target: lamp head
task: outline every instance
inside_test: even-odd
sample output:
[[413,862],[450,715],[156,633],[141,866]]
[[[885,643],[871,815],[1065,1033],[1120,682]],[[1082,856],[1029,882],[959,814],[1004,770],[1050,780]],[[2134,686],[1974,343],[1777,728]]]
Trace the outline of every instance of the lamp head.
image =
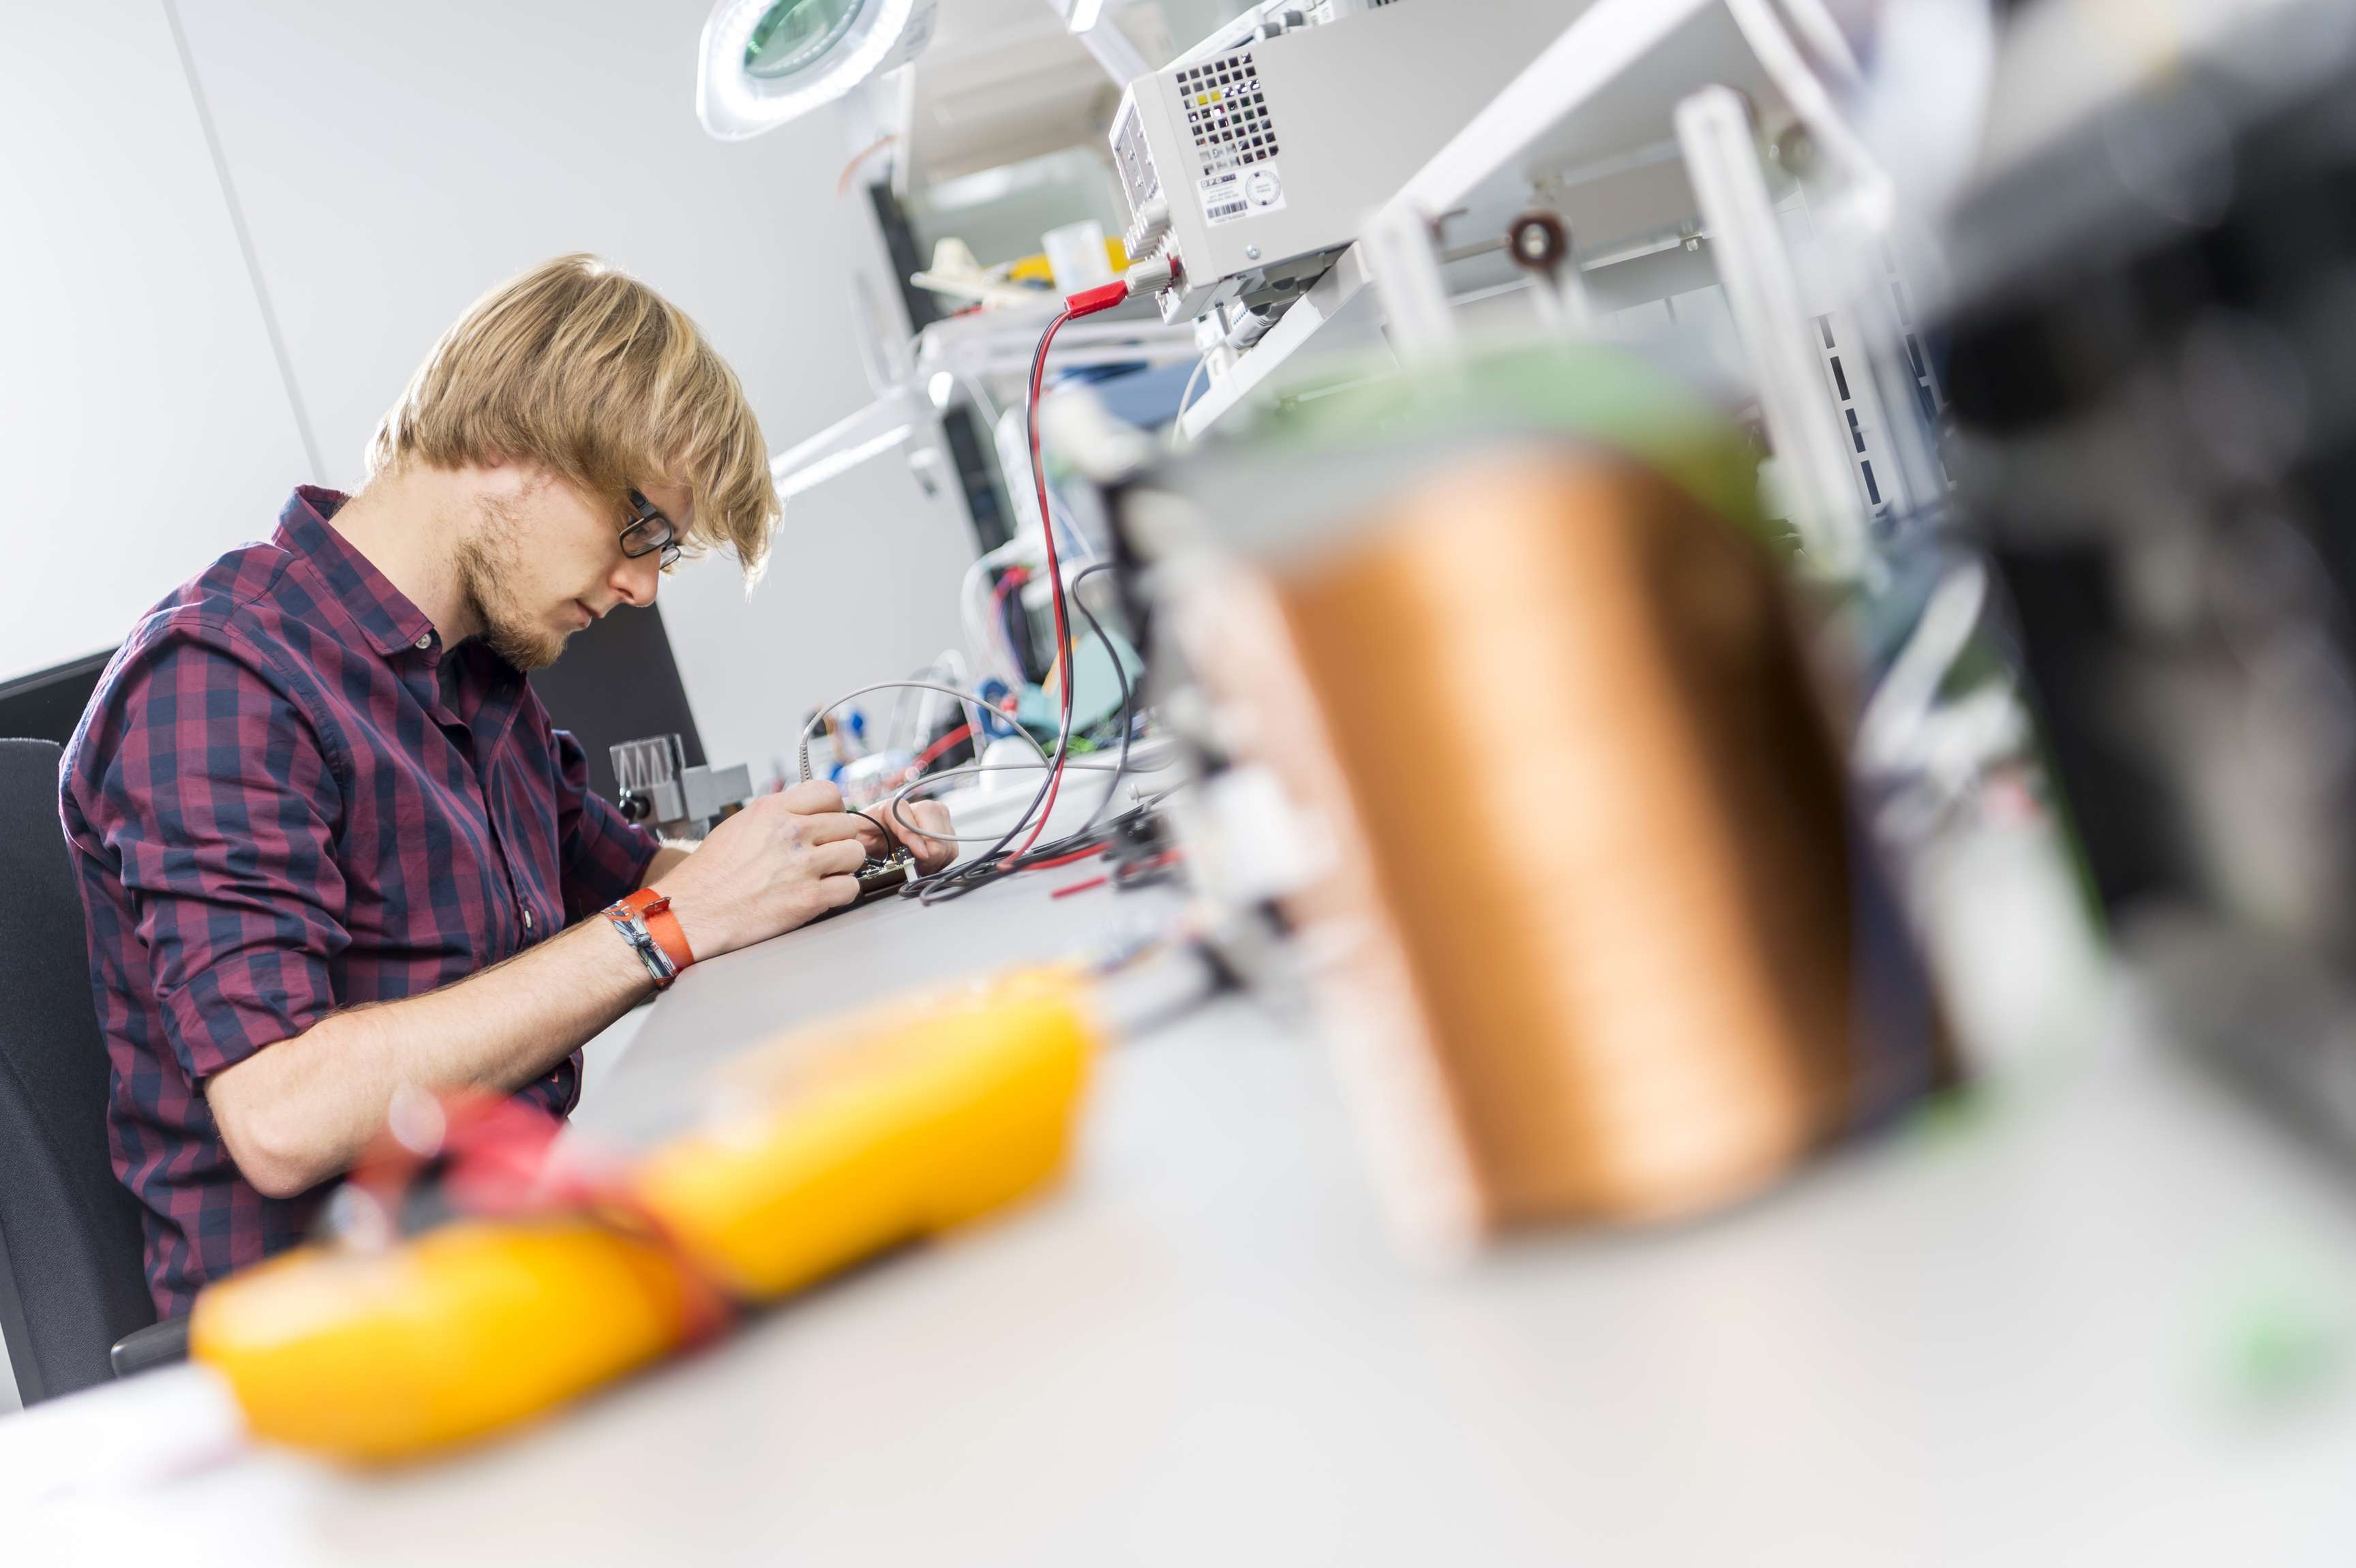
[[929,43],[937,0],[717,0],[704,27],[699,52],[696,111],[708,134],[722,140],[746,139],[841,98],[864,80],[911,61]]

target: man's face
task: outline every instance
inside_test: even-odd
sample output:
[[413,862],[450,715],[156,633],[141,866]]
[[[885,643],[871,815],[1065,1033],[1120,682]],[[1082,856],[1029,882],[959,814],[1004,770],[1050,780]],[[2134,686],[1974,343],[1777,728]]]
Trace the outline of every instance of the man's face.
[[[618,506],[599,503],[568,483],[549,475],[493,469],[474,498],[477,513],[462,535],[457,557],[461,585],[491,648],[520,670],[537,670],[555,661],[569,637],[621,603],[645,607],[655,600],[659,580],[659,554],[626,558],[618,537],[628,520]],[[691,495],[684,488],[648,485],[641,491],[683,534],[691,523]]]

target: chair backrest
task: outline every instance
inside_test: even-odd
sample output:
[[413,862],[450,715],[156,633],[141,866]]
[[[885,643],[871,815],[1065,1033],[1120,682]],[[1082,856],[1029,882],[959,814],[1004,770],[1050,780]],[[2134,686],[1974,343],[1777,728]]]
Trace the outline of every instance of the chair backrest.
[[0,739],[0,1327],[25,1404],[109,1380],[112,1341],[155,1320],[143,1269],[144,1230],[139,1206],[112,1173],[108,1144],[109,1064],[91,992],[82,910],[57,809],[60,746],[43,740]]

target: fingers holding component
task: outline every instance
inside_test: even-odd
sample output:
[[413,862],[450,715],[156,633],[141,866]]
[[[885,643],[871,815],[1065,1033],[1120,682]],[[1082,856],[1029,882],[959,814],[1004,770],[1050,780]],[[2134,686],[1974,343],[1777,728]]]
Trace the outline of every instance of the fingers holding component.
[[801,823],[802,842],[813,845],[846,842],[859,843],[866,840],[874,825],[870,818],[839,810],[809,815]]
[[822,875],[854,875],[870,858],[865,845],[853,830],[843,836],[814,846],[809,853],[810,863]]
[[844,811],[844,802],[839,787],[830,780],[811,779],[794,785],[776,797],[787,810],[805,814],[841,814]]

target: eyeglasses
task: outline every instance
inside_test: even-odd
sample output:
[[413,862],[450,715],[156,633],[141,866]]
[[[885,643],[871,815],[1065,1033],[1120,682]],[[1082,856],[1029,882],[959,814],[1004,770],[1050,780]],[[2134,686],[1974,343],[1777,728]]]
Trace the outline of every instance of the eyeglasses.
[[635,559],[660,552],[659,567],[666,570],[677,564],[682,554],[674,523],[634,488],[627,493],[632,521],[621,531],[619,538],[626,557]]

